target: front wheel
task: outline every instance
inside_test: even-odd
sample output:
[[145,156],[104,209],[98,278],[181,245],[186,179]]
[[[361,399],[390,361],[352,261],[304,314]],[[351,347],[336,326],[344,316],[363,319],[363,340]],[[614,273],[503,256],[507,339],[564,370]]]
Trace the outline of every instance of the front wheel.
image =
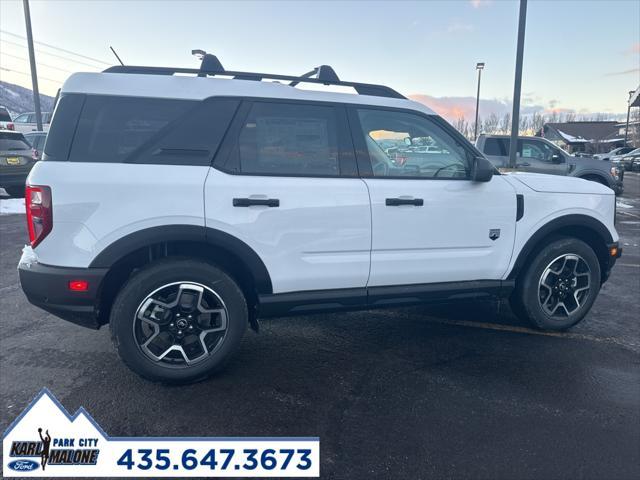
[[140,375],[150,380],[168,383],[188,383],[200,380],[220,369],[239,345],[248,323],[248,312],[246,300],[240,288],[226,273],[213,265],[190,259],[165,259],[146,266],[131,277],[115,299],[110,318],[112,338],[119,354],[128,367]]
[[601,283],[600,265],[597,256],[589,245],[575,238],[559,238],[551,242],[538,252],[516,283],[516,288],[511,299],[512,308],[518,316],[529,321],[537,328],[549,330],[565,330],[579,322],[589,311],[599,291]]

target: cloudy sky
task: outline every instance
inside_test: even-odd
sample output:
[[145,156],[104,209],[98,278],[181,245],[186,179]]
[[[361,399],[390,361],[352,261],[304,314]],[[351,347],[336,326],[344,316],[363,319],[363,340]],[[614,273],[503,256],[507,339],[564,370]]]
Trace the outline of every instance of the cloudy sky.
[[[343,79],[390,85],[405,94],[415,96],[450,118],[473,113],[476,82],[475,62],[485,61],[481,94],[484,113],[508,111],[513,88],[518,10],[518,2],[503,0],[472,0],[396,2],[289,1],[285,2],[90,1],[30,0],[41,91],[53,95],[71,71],[97,71],[116,61],[107,47],[112,44],[128,64],[197,66],[190,49],[200,48],[216,54],[228,69],[300,74],[319,64],[331,64]],[[627,92],[640,85],[640,2],[636,0],[545,1],[529,0],[523,79],[523,105],[531,109],[615,113],[625,112]],[[22,0],[0,0],[0,80],[30,87]]]

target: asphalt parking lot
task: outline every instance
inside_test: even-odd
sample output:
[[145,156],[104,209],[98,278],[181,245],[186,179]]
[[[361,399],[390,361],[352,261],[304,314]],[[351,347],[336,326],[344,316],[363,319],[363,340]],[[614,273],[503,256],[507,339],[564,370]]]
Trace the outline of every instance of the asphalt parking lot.
[[23,214],[0,216],[0,427],[3,431],[44,385],[71,411],[83,405],[109,435],[162,436],[319,436],[321,440],[321,474],[324,479],[414,478],[546,478],[640,479],[640,175],[626,173],[624,194],[618,201],[618,227],[624,252],[586,320],[566,334],[535,332],[518,323],[505,305],[494,303],[320,315],[268,320],[258,335],[249,330],[237,356],[223,373],[202,383],[185,387],[169,387],[148,383],[129,371],[117,357],[105,328],[96,332],[66,323],[28,304],[19,286],[16,265],[27,236]]

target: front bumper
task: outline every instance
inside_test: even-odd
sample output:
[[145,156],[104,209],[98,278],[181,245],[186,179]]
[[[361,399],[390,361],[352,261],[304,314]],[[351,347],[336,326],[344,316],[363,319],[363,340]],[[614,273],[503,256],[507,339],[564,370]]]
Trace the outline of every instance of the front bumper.
[[[29,302],[42,309],[67,321],[90,328],[98,329],[100,325],[98,321],[98,295],[104,278],[108,270],[100,268],[79,268],[57,267],[37,263],[37,258],[30,247],[25,247],[18,268],[21,286]],[[84,280],[88,282],[88,291],[73,291],[69,289],[69,281]]]

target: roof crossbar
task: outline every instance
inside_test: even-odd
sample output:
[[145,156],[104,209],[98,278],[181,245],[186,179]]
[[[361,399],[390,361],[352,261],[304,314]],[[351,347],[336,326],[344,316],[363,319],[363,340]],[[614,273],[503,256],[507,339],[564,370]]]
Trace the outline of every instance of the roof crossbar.
[[289,86],[294,86],[300,83],[310,83],[351,87],[355,89],[358,94],[391,98],[406,99],[403,95],[387,86],[345,81],[341,81],[333,69],[327,65],[322,65],[300,76],[291,76],[287,75],[225,70],[215,55],[204,54],[200,69],[177,67],[163,67],[116,65],[105,69],[103,73],[117,73],[159,75],[192,74],[202,77],[213,76],[227,76],[236,79],[260,81],[266,79],[290,82]]

